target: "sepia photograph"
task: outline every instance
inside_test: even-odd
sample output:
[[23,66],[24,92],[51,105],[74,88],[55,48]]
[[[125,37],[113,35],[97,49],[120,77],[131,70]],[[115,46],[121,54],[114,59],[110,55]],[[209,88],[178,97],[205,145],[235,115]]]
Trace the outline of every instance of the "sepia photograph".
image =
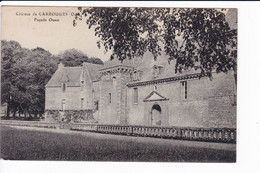
[[80,6],[76,7],[34,6],[1,6],[1,118],[0,122],[1,133],[0,158],[4,160],[57,161],[100,161],[123,162],[164,162],[237,163],[237,53],[238,8],[193,8],[155,7],[100,7]]

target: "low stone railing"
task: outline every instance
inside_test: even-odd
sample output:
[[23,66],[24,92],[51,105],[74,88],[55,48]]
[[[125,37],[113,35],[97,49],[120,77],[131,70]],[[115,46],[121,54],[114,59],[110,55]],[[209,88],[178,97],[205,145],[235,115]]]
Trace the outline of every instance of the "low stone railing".
[[144,126],[139,126],[107,125],[94,124],[80,123],[70,124],[70,130],[89,131],[103,133],[115,134],[124,135],[138,136],[151,137],[167,138],[174,139],[193,140],[200,141],[220,142],[231,143],[236,143],[236,128],[198,128],[176,127],[166,127]]
[[93,132],[97,131],[97,126],[96,124],[82,123],[71,123],[70,125],[70,129],[72,130],[87,131],[93,131]]
[[[236,143],[236,128],[202,128],[180,127],[167,127],[145,126],[118,125],[106,125],[86,123],[71,123],[66,125],[71,129],[69,130],[89,131],[93,132],[113,134],[134,136],[153,137],[175,139],[189,140],[202,141],[219,142],[232,143]],[[1,124],[7,125],[18,126],[36,127],[49,128],[63,128],[64,124],[54,123],[47,122],[41,121],[15,121],[1,120]]]
[[55,123],[46,122],[42,121],[19,121],[13,120],[15,121],[5,120],[1,120],[1,122],[0,120],[1,124],[6,125],[19,126],[34,127],[50,128],[58,128],[59,126],[59,124]]

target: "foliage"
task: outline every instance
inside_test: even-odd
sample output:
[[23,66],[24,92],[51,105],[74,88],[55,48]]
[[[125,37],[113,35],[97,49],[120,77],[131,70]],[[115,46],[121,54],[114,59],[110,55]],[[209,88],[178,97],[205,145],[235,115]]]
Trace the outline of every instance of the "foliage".
[[79,7],[79,11],[76,15],[72,25],[76,26],[78,20],[82,20],[85,18],[89,28],[95,27],[95,35],[100,38],[96,45],[99,47],[103,45],[106,51],[113,50],[111,59],[116,58],[122,61],[127,58],[141,57],[147,51],[152,53],[155,60],[163,50],[169,57],[169,62],[174,59],[176,63],[175,72],[181,72],[190,68],[198,69],[204,75],[211,75],[214,70],[217,72],[226,72],[230,70],[236,70],[237,46],[237,30],[230,28],[228,23],[225,18],[225,14],[221,10],[215,9],[189,8],[130,8],[108,8],[98,7],[84,9]]
[[17,110],[22,113],[31,115],[32,114],[41,114],[44,112],[45,94],[45,86],[50,78],[57,68],[58,59],[49,52],[41,48],[38,48],[30,50],[21,47],[19,43],[14,41],[9,41],[1,40],[2,48],[2,69],[1,73],[2,81],[2,103],[8,103],[8,110],[7,115],[9,116],[11,110],[15,116]]
[[46,120],[50,122],[67,122],[67,123],[71,122],[75,122],[92,121],[90,122],[94,121],[94,119],[92,114],[92,110],[67,110],[63,111],[57,110],[46,110],[45,113]]
[[65,50],[62,54],[61,52],[58,56],[59,57],[61,62],[66,66],[75,67],[73,66],[78,66],[82,65],[83,62],[89,62],[95,64],[103,64],[103,62],[98,58],[90,58],[85,54],[82,52],[76,49],[67,49],[69,50]]
[[[15,78],[16,78],[15,74],[13,70],[15,65],[20,59],[26,55],[29,50],[23,49],[22,49],[20,44],[18,42],[12,41],[6,42],[8,41],[2,40],[1,41],[1,65],[2,63],[1,72],[1,101],[2,103],[6,103],[9,105],[17,105],[17,102],[12,99],[12,91],[16,84]],[[10,110],[10,106],[7,107],[7,113],[9,117]]]
[[63,61],[68,66],[77,66],[82,64],[82,62],[90,62],[100,64],[104,63],[100,59],[96,58],[89,58],[83,53],[75,49],[66,50],[61,56],[53,56],[50,52],[43,49],[39,47],[31,50],[23,48],[21,46],[18,42],[14,41],[8,41],[2,40],[1,43],[2,48],[1,51],[2,56],[1,83],[1,103],[7,103],[7,119],[9,116],[10,112],[12,112],[14,117],[17,111],[22,113],[26,116],[28,113],[30,117],[32,113],[35,115],[44,113],[45,103],[45,86],[52,76],[56,70],[58,65],[58,61]]

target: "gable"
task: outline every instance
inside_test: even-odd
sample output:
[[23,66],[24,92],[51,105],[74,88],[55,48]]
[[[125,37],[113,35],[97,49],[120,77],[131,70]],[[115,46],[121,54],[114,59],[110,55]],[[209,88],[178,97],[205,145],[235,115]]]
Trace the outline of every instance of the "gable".
[[158,101],[167,100],[169,99],[163,96],[159,93],[157,91],[153,91],[143,100],[144,102],[151,101]]
[[87,68],[89,76],[92,82],[93,81],[98,81],[100,76],[99,75],[99,70],[104,66],[100,64],[85,63],[85,65]]

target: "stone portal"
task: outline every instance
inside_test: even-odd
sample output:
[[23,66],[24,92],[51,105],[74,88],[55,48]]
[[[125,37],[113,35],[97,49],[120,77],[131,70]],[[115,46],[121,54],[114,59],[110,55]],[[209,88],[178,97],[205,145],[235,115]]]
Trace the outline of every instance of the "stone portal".
[[161,116],[162,111],[160,106],[159,104],[155,104],[152,106],[151,115],[151,125],[155,126],[159,126],[162,125],[162,114]]

